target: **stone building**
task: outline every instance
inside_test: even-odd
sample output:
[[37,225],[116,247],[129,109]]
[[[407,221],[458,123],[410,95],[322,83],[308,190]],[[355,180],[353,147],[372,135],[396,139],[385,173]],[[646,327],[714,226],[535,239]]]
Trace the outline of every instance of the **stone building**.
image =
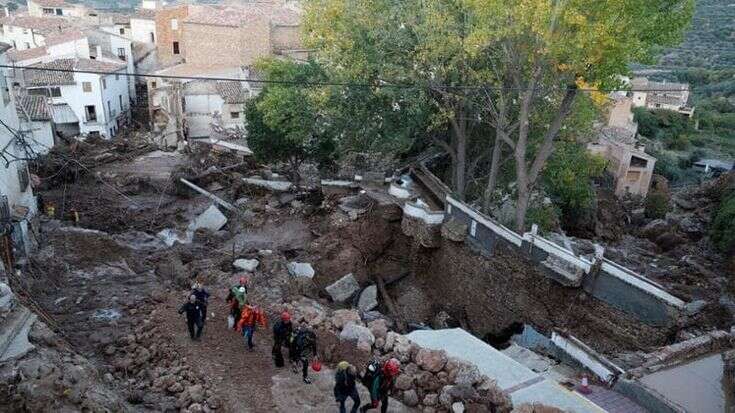
[[694,115],[694,108],[688,105],[690,93],[689,84],[670,82],[661,82],[651,81],[646,78],[638,77],[631,80],[631,85],[634,107],[645,107],[651,109],[662,109],[674,111],[690,117]]

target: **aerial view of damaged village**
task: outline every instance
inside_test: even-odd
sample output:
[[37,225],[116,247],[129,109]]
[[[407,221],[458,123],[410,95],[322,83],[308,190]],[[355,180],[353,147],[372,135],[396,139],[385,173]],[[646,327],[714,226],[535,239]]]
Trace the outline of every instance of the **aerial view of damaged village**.
[[0,0],[0,412],[363,413],[735,413],[735,0]]

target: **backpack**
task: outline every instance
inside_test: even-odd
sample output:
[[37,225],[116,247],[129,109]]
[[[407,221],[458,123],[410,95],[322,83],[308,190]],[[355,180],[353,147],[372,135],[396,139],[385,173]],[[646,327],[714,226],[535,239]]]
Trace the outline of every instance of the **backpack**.
[[371,389],[373,382],[375,378],[380,372],[380,364],[378,360],[373,360],[366,365],[365,372],[362,378],[362,383],[369,389]]
[[296,345],[298,349],[302,350],[307,348],[311,348],[316,342],[316,336],[314,332],[310,330],[302,330],[297,333],[295,340]]

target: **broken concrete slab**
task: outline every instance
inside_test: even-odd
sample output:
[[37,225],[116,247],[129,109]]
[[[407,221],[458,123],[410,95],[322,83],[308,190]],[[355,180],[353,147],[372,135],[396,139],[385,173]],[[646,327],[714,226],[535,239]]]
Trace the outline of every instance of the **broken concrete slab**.
[[207,229],[214,232],[219,230],[227,223],[227,219],[215,205],[212,205],[201,214],[193,221],[192,221],[187,229],[188,232],[194,232],[199,229]]
[[185,232],[174,229],[166,228],[157,233],[157,237],[161,239],[168,247],[172,247],[177,242],[182,244],[186,244],[191,243],[192,240]]
[[372,310],[378,306],[378,301],[377,297],[378,293],[376,285],[370,285],[364,289],[360,295],[358,302],[358,309],[364,312],[367,312]]
[[347,300],[359,290],[359,284],[352,273],[351,272],[325,288],[332,298],[333,301],[338,302],[343,302]]
[[233,262],[233,266],[244,271],[248,272],[252,272],[258,267],[259,263],[258,259],[238,259]]
[[36,347],[28,341],[28,335],[34,322],[36,321],[37,316],[25,307],[17,307],[4,321],[0,333],[0,363],[19,358],[21,358]]
[[302,278],[314,278],[315,272],[311,264],[307,263],[291,262],[286,265],[290,275],[295,277]]

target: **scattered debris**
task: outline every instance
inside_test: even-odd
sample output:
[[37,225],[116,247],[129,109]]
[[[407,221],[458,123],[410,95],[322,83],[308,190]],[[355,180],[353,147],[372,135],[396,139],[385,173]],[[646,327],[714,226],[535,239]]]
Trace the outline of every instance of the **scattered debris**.
[[359,310],[365,312],[370,311],[374,309],[378,306],[378,298],[377,300],[378,289],[376,285],[370,285],[363,290],[359,296],[358,305]]
[[353,274],[351,273],[341,278],[334,283],[326,287],[326,290],[335,302],[344,302],[354,295],[359,289],[359,285]]
[[253,272],[258,266],[260,262],[256,259],[238,259],[233,262],[233,266],[244,271],[249,272]]
[[289,272],[291,276],[299,278],[313,278],[315,274],[313,267],[308,263],[290,262],[287,266]]

